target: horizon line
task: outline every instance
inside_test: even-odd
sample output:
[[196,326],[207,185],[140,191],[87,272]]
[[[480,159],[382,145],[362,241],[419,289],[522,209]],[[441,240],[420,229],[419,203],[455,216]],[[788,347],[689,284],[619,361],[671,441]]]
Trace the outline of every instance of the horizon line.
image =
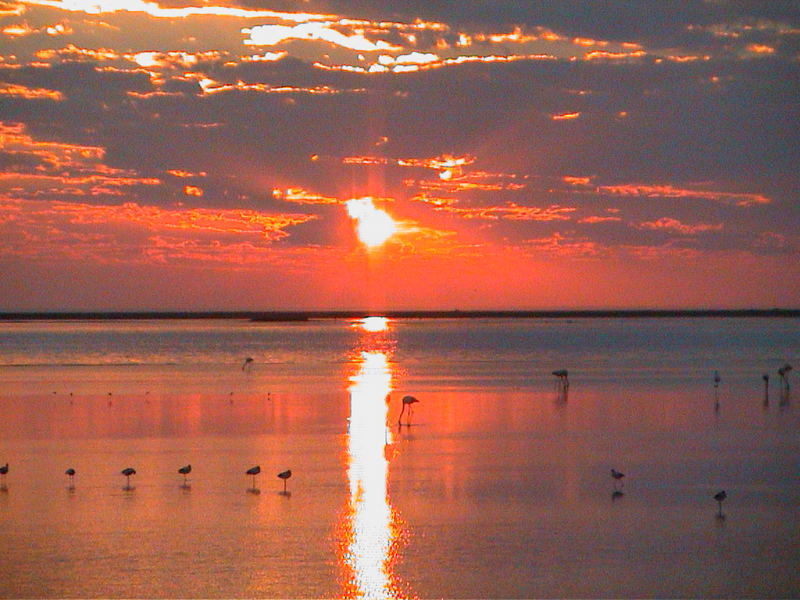
[[142,310],[120,311],[0,311],[0,321],[55,320],[94,320],[241,319],[256,321],[302,321],[324,319],[355,319],[376,316],[399,319],[490,318],[620,318],[695,317],[800,317],[800,308],[779,308],[759,309],[749,308],[745,309],[561,309],[531,310],[527,309],[493,310],[486,309],[472,310],[453,309],[449,310],[302,310],[298,311],[276,310],[178,310],[162,311]]

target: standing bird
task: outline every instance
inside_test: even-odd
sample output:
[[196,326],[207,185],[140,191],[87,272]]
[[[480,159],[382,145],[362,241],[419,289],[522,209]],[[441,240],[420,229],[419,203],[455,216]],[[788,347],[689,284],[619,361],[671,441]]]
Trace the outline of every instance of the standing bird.
[[260,465],[256,465],[247,470],[245,474],[250,475],[253,477],[253,489],[255,489],[255,478],[261,471]]
[[781,367],[777,371],[781,379],[782,386],[788,392],[790,386],[788,381],[787,374],[792,370],[792,366],[788,363]]
[[727,497],[726,491],[722,490],[715,494],[714,498],[718,503],[719,508],[718,513],[718,518],[724,518],[724,515],[722,511],[722,503]]
[[764,407],[768,406],[769,402],[769,374],[766,373],[761,376],[764,382]]
[[284,471],[277,474],[277,477],[281,478],[283,480],[284,486],[283,493],[285,494],[287,493],[286,484],[287,486],[287,481],[292,475],[292,471],[289,469]]
[[565,368],[560,370],[556,370],[551,373],[557,377],[557,382],[564,388],[569,388],[568,372]]
[[252,357],[246,357],[246,358],[243,365],[242,366],[242,371],[246,371],[249,366],[255,361]]
[[73,468],[68,468],[65,472],[65,474],[69,477],[70,487],[73,487],[74,477],[77,471]]
[[401,412],[398,419],[398,425],[402,425],[401,420],[407,405],[409,409],[409,413],[406,425],[410,426],[410,422],[413,410],[412,404],[420,402],[419,400],[413,396],[407,395],[402,398],[402,407]]
[[135,475],[137,471],[133,468],[129,467],[122,470],[120,473],[126,477],[126,488],[124,489],[130,489],[130,476]]
[[187,475],[191,472],[192,468],[190,463],[178,469],[178,473],[183,475],[184,477],[184,485],[186,485],[187,481]]
[[620,483],[623,488],[625,483],[621,481],[625,477],[624,473],[618,471],[612,468],[611,471],[611,475],[614,481],[614,486],[616,490],[617,483]]
[[5,477],[9,471],[9,465],[10,464],[6,463],[4,464],[6,465],[0,466],[0,474],[2,477],[3,482],[5,482]]

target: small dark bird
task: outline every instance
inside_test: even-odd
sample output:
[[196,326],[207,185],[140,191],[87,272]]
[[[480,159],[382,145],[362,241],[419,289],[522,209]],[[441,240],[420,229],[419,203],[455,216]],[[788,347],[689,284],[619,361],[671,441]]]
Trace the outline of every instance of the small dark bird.
[[0,466],[0,475],[5,476],[9,471],[9,464],[7,463],[4,464],[6,465]]
[[413,396],[407,395],[402,398],[402,407],[401,412],[398,419],[398,425],[401,425],[401,420],[407,406],[408,406],[409,410],[409,414],[407,418],[407,425],[410,425],[410,421],[412,414],[413,409],[412,405],[419,402],[419,400]]
[[242,371],[243,371],[247,370],[247,367],[253,363],[254,359],[251,357],[247,357],[244,362],[242,366]]
[[190,464],[188,464],[178,469],[178,473],[183,475],[184,477],[184,484],[186,484],[187,480],[187,475],[191,472],[192,468]]
[[256,465],[247,470],[245,474],[250,475],[253,477],[253,488],[255,488],[255,478],[261,471],[260,465]]
[[618,481],[620,483],[624,486],[624,482],[623,484],[622,480],[625,476],[624,473],[618,471],[612,468],[611,471],[611,475],[614,480],[614,481],[615,488]]
[[65,474],[69,476],[70,480],[75,476],[76,472],[77,471],[73,468],[68,468],[65,472]]
[[283,480],[284,486],[284,493],[286,493],[286,489],[287,481],[292,475],[292,471],[290,469],[284,471],[277,474],[277,477],[281,478]]
[[719,508],[718,517],[723,518],[724,516],[722,512],[722,503],[727,497],[726,491],[722,490],[714,495],[714,499],[718,502]]
[[130,484],[129,482],[130,476],[135,475],[137,471],[133,468],[129,467],[122,470],[120,473],[126,477],[126,488],[130,489]]

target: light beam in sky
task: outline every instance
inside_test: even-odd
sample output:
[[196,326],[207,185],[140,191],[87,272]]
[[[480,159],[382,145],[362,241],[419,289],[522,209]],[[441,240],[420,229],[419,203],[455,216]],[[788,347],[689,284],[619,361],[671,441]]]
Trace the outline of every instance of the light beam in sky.
[[345,203],[349,216],[356,221],[356,232],[360,241],[369,248],[378,247],[388,240],[396,231],[396,222],[384,211],[375,207],[371,196],[349,200]]

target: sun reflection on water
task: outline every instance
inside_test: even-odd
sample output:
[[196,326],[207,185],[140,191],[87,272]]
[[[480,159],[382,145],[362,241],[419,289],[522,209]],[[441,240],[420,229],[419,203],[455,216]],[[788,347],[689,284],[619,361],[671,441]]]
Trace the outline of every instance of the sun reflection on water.
[[387,353],[382,351],[366,350],[360,353],[357,372],[350,377],[350,415],[348,427],[347,448],[348,479],[350,488],[348,512],[340,561],[346,580],[344,598],[400,598],[402,595],[393,572],[393,564],[400,535],[398,522],[388,495],[389,461],[385,450],[392,442],[392,436],[387,426],[388,396],[392,388],[392,375]]

